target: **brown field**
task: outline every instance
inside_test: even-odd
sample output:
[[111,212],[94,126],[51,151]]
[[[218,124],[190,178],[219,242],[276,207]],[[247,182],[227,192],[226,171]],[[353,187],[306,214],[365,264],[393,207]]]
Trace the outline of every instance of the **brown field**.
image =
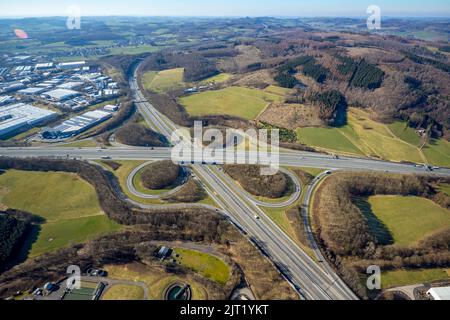
[[276,126],[293,130],[303,127],[308,127],[321,126],[322,123],[319,117],[318,109],[311,106],[307,106],[299,104],[272,104],[264,110],[257,120]]

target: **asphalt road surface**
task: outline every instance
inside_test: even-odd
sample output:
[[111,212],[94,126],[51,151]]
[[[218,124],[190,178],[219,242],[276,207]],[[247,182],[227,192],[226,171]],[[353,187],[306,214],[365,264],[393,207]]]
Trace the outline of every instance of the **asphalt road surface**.
[[[39,148],[0,148],[0,156],[17,157],[37,157],[88,160],[108,159],[115,160],[162,160],[172,159],[179,163],[190,165],[194,172],[204,185],[208,193],[220,206],[233,223],[239,227],[268,257],[278,268],[283,275],[304,299],[332,300],[348,300],[358,298],[334,272],[328,265],[317,263],[310,257],[295,243],[258,207],[259,203],[247,195],[235,185],[231,183],[218,168],[212,164],[223,164],[220,157],[204,161],[199,152],[194,154],[196,161],[192,162],[191,155],[172,157],[172,148],[155,148],[117,147],[105,149],[91,148],[37,147]],[[345,157],[338,159],[327,155],[305,152],[282,150],[279,157],[280,166],[305,167],[344,170],[388,172],[406,174],[423,174],[441,176],[450,176],[450,169],[438,169],[431,171],[419,166],[364,159]],[[129,80],[134,99],[140,112],[151,128],[160,132],[170,139],[172,134],[178,127],[146,101],[138,86],[135,73]],[[244,163],[248,155],[244,153],[237,153],[236,158]],[[259,164],[265,164],[264,160],[259,159]]]

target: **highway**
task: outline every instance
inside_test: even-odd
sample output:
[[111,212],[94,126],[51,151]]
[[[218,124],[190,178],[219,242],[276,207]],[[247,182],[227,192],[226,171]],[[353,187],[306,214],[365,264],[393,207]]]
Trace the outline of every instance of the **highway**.
[[[234,188],[225,182],[220,170],[215,166],[200,164],[192,164],[191,159],[181,159],[177,161],[190,161],[194,172],[202,181],[207,191],[221,206],[225,213],[259,245],[273,262],[282,272],[285,277],[304,299],[325,300],[342,300],[357,299],[356,295],[338,278],[334,274],[329,274],[316,265],[312,259],[304,252],[254,203],[247,197],[243,198],[240,190],[233,184]],[[179,128],[168,119],[162,115],[149,103],[144,100],[137,83],[136,71],[130,81],[130,86],[140,100],[139,108],[147,115],[146,120],[150,122],[162,133],[169,139],[173,131]]]
[[[418,167],[414,165],[388,162],[368,159],[364,159],[345,157],[339,159],[323,154],[294,151],[280,151],[280,165],[286,167],[303,167],[344,170],[351,171],[368,171],[426,175],[437,176],[450,176],[450,169],[446,168],[441,168],[430,172],[422,166]],[[155,149],[140,147],[116,147],[104,149],[90,147],[82,148],[48,147],[31,147],[29,148],[0,148],[0,156],[17,157],[47,157],[69,159],[98,160],[104,158],[110,158],[116,160],[171,160],[172,148],[155,148]],[[191,160],[190,156],[176,158],[179,162],[183,161],[189,164]],[[237,159],[246,160],[247,154],[237,152]],[[223,160],[218,157],[215,162],[218,164],[223,164]],[[201,157],[201,153],[194,154],[196,158]]]
[[[279,228],[259,207],[269,205],[255,199],[241,189],[213,163],[222,165],[221,157],[210,160],[207,164],[202,161],[192,163],[190,156],[180,157],[174,159],[179,163],[191,166],[193,171],[203,184],[207,192],[223,210],[226,215],[257,244],[275,265],[281,270],[283,275],[304,299],[324,300],[350,300],[357,299],[356,295],[352,292],[327,264],[318,264],[310,257]],[[143,148],[123,146],[103,149],[97,148],[39,147],[29,148],[0,148],[0,156],[17,157],[39,157],[63,159],[96,160],[102,159],[121,160],[143,160],[147,161],[172,159],[172,148]],[[411,165],[364,159],[345,157],[338,159],[328,155],[298,151],[282,150],[280,154],[280,165],[291,167],[307,167],[340,170],[388,172],[406,174],[422,174],[440,176],[450,176],[450,169],[437,169],[431,172],[422,167]],[[173,131],[179,128],[150,104],[146,100],[140,91],[137,83],[136,74],[128,80],[138,109],[151,128],[160,132],[170,139]],[[293,197],[286,201],[290,204],[296,202],[301,191],[296,182],[297,187]],[[237,158],[244,161],[249,154],[239,152]],[[313,189],[309,187],[307,196],[308,206]],[[202,159],[201,153],[197,153],[195,159]],[[148,207],[165,207],[163,206],[152,206]]]

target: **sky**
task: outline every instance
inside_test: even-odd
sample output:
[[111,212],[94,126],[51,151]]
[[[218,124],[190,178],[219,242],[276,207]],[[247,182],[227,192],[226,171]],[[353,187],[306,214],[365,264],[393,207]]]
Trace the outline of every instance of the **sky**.
[[79,6],[83,16],[102,16],[117,15],[140,16],[294,16],[298,17],[317,16],[367,16],[366,10],[369,5],[376,5],[380,7],[383,16],[415,17],[424,16],[440,16],[450,17],[450,0],[305,0],[175,0],[51,0],[1,0],[0,5],[0,17],[12,16],[16,17],[29,16],[67,16],[67,7],[75,5]]

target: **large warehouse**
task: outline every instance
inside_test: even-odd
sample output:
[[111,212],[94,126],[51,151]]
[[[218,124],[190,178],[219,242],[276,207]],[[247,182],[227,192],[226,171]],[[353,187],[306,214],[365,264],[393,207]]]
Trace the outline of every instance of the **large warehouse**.
[[35,107],[27,104],[20,103],[18,104],[10,105],[8,106],[0,107],[0,137],[16,134],[29,129],[40,124],[50,120],[58,115],[55,112]]
[[50,91],[42,94],[42,95],[51,99],[55,101],[64,101],[79,95],[81,94],[78,92],[66,89],[57,89]]
[[112,117],[112,113],[104,111],[98,110],[88,112],[65,121],[58,126],[52,129],[48,129],[41,133],[44,139],[62,139],[74,136],[87,130],[103,122]]

